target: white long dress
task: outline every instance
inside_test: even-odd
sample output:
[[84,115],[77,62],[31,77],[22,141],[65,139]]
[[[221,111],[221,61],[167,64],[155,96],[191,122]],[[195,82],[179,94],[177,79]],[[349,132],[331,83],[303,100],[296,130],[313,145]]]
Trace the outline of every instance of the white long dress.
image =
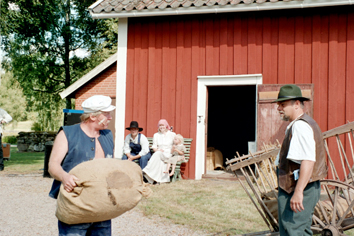
[[174,138],[176,134],[168,130],[165,134],[159,132],[154,134],[153,139],[153,143],[152,148],[162,149],[165,152],[158,151],[153,154],[149,161],[147,165],[143,170],[144,175],[147,180],[151,183],[155,181],[159,183],[164,182],[170,182],[170,178],[169,173],[162,173],[166,170],[167,164],[162,161],[165,157],[171,157],[171,151],[173,143]]

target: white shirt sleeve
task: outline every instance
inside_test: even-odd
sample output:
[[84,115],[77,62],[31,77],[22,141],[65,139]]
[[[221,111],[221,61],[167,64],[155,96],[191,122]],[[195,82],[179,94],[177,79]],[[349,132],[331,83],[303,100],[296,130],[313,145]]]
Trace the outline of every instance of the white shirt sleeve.
[[0,113],[1,119],[0,121],[3,120],[7,123],[8,123],[13,120],[12,119],[12,118],[5,110],[1,109],[0,108]]
[[145,155],[150,151],[149,144],[149,143],[145,135],[141,134],[140,140],[140,144],[142,148],[140,152],[139,153],[140,156],[144,156]]
[[131,135],[129,134],[128,134],[125,139],[124,144],[123,150],[124,154],[130,153],[131,151],[131,149],[129,145],[130,145],[130,139]]
[[157,149],[158,138],[159,134],[157,133],[156,132],[153,136],[153,143],[152,147],[153,149]]
[[316,144],[314,138],[314,134],[312,129],[308,123],[304,121],[300,120],[295,122],[294,123],[292,127],[292,136],[288,153],[287,158],[288,159],[293,161],[297,163],[301,163],[302,160],[305,160],[316,161]]

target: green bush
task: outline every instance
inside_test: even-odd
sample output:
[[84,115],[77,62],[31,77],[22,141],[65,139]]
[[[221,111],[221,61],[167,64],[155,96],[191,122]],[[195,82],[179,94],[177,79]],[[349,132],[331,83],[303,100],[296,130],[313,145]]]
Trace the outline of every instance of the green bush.
[[17,137],[15,136],[5,136],[3,137],[2,138],[2,142],[4,143],[17,144]]

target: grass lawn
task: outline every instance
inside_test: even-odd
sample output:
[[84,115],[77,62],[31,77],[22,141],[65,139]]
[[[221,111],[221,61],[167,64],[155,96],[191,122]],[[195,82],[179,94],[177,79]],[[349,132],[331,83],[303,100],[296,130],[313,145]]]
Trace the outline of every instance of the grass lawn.
[[44,163],[44,152],[18,152],[16,147],[11,147],[11,155],[9,160],[8,161],[4,161],[5,169],[5,173],[18,173],[22,174],[31,173],[43,173]]
[[238,181],[204,179],[200,180],[183,180],[173,183],[157,185],[151,186],[154,194],[148,199],[143,199],[138,206],[147,216],[154,215],[158,215],[171,221],[178,224],[185,225],[197,230],[203,230],[213,235],[231,235],[263,231],[269,230],[254,206],[242,188]]

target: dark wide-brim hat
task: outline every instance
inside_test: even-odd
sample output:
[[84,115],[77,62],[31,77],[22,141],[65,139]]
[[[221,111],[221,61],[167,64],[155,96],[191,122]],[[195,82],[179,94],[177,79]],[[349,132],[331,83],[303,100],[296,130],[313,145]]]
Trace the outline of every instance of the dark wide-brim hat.
[[130,126],[130,127],[125,128],[128,130],[130,130],[132,128],[138,128],[140,133],[142,130],[143,132],[143,128],[139,127],[138,122],[136,121],[131,121]]
[[278,102],[289,100],[296,100],[307,101],[311,99],[302,96],[302,94],[301,89],[297,86],[293,84],[289,84],[281,87],[279,92],[278,95],[278,99],[274,101],[273,102],[273,103]]

